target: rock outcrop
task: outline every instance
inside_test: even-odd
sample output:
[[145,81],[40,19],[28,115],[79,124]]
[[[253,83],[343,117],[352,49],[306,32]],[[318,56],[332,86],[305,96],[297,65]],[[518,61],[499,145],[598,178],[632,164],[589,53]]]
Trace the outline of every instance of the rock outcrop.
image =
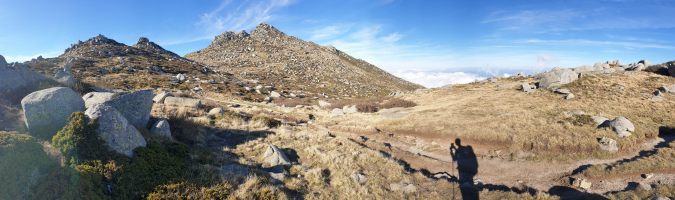
[[578,79],[579,77],[578,73],[570,69],[562,68],[555,68],[550,71],[539,75],[539,88],[544,88],[549,89],[556,88],[561,86],[572,82]]
[[145,128],[148,124],[150,117],[150,113],[152,108],[154,93],[150,90],[142,90],[133,92],[115,94],[114,98],[104,103],[113,107],[118,111],[133,125],[138,128]]
[[133,156],[133,150],[138,147],[142,147],[146,146],[146,142],[140,132],[130,124],[124,116],[113,107],[106,104],[97,104],[85,110],[85,114],[92,120],[96,120],[98,124],[97,133],[105,142],[110,149],[122,154],[130,157]]
[[291,162],[284,152],[280,150],[277,146],[270,144],[262,156],[264,163],[268,166],[289,165],[291,165]]
[[34,92],[24,97],[20,102],[24,112],[24,120],[27,128],[34,135],[49,139],[59,130],[66,125],[71,114],[75,112],[81,112],[85,110],[84,102],[78,93],[69,88],[63,87],[55,87]]

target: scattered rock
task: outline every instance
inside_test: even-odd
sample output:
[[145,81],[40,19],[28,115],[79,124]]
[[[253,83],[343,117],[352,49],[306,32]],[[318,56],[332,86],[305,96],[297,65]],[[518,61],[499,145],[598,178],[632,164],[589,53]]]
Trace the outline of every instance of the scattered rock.
[[58,131],[67,124],[71,114],[75,112],[81,112],[85,110],[84,102],[78,93],[67,87],[56,87],[42,90],[31,93],[24,97],[21,101],[21,105],[24,112],[24,119],[26,126],[31,133],[35,135],[46,136],[50,138]]
[[572,178],[572,186],[587,190],[591,188],[592,187],[592,183],[589,181],[585,179],[581,178]]
[[652,200],[672,200],[668,197],[662,196],[659,195],[654,197],[653,196]]
[[115,95],[115,93],[109,92],[91,92],[82,96],[82,100],[83,99],[85,103],[85,107],[88,108],[92,107],[94,105],[98,104],[102,104],[111,100]]
[[187,80],[187,79],[186,75],[182,74],[178,74],[175,76],[176,80],[180,81],[178,82],[183,82]]
[[323,100],[319,100],[318,103],[319,107],[324,108],[330,107],[331,105],[332,104],[328,102]]
[[608,118],[600,116],[593,116],[590,118],[592,118],[596,125],[597,126],[599,127],[608,126],[609,120]]
[[341,116],[345,114],[342,109],[338,108],[334,108],[330,113],[329,116],[332,117]]
[[281,97],[281,94],[275,91],[271,91],[270,93],[270,97],[273,98],[277,98]]
[[362,171],[356,171],[358,172],[354,172],[351,177],[355,182],[362,185],[366,183],[367,182],[367,178],[365,174],[364,175]]
[[530,93],[535,91],[536,86],[529,85],[528,83],[522,83],[521,86],[521,90],[527,93]]
[[345,113],[343,114],[348,114],[357,113],[358,111],[357,107],[354,105],[350,106],[344,106],[342,109],[342,111]]
[[224,113],[224,109],[219,107],[218,107],[211,109],[208,113],[207,115],[210,117],[214,117],[223,115]]
[[173,96],[173,94],[171,92],[163,91],[154,96],[153,101],[153,102],[161,104],[164,103],[165,98],[168,97]]
[[162,119],[158,121],[151,127],[150,133],[154,135],[168,138],[172,138],[169,122],[165,119]]
[[619,137],[626,137],[631,135],[631,132],[635,132],[635,128],[633,124],[626,118],[622,116],[620,116],[610,121],[608,125],[617,133]]
[[555,68],[548,72],[539,75],[539,87],[548,89],[558,87],[572,82],[578,79],[579,75],[571,69],[561,68]]
[[658,90],[659,90],[664,93],[668,93],[675,94],[675,83],[674,85],[664,86],[658,88]]
[[197,99],[182,97],[166,97],[164,101],[164,104],[168,106],[184,107],[199,108],[201,105],[201,100]]
[[568,93],[570,94],[566,94],[564,98],[566,99],[564,100],[569,100],[574,98],[576,96],[572,93]]
[[138,147],[142,147],[146,146],[146,142],[140,132],[131,125],[124,116],[113,107],[106,104],[97,104],[87,109],[85,113],[88,117],[98,122],[97,134],[104,140],[110,149],[129,157],[133,156],[133,150]]
[[557,89],[555,89],[554,92],[560,94],[571,94],[571,91],[569,89],[559,88]]
[[651,178],[655,175],[652,173],[647,173],[645,174],[641,174],[641,177],[646,180]]
[[285,154],[285,153],[280,150],[277,146],[270,144],[269,144],[267,148],[267,149],[262,156],[263,160],[267,166],[287,165],[291,165],[291,163],[289,159]]
[[617,142],[613,139],[605,137],[601,137],[603,138],[599,138],[598,141],[601,150],[611,152],[617,152],[618,150]]

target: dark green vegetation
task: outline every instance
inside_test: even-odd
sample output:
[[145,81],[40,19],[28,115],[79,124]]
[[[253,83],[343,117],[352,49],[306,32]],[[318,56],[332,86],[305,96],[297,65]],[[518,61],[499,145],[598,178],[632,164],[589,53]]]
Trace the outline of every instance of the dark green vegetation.
[[166,140],[149,141],[147,147],[136,148],[134,157],[129,158],[108,150],[104,143],[95,133],[96,122],[88,121],[83,113],[74,113],[71,117],[69,123],[52,138],[53,149],[46,142],[44,146],[36,139],[26,134],[0,132],[0,180],[4,183],[0,183],[0,199],[141,199],[153,191],[159,186],[177,183],[182,183],[199,187],[207,187],[215,184],[217,173],[204,166],[213,161],[202,151],[191,150],[187,145]]

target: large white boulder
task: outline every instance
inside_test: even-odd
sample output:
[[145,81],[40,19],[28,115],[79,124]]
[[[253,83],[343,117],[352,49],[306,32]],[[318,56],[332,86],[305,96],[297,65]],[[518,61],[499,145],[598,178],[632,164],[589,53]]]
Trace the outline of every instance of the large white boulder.
[[631,122],[626,118],[622,116],[620,116],[610,121],[608,125],[617,133],[619,137],[626,137],[631,135],[631,133],[635,131],[635,127],[632,122]]
[[142,147],[146,146],[146,142],[140,132],[130,124],[124,116],[113,107],[105,104],[97,104],[85,110],[85,113],[90,119],[95,120],[98,124],[97,133],[106,143],[109,148],[119,153],[130,157],[133,156],[133,150],[138,147]]
[[56,132],[66,125],[71,114],[75,112],[81,112],[85,110],[84,102],[78,93],[67,87],[55,87],[52,88],[41,90],[31,93],[24,97],[21,101],[21,105],[24,112],[24,119],[26,126],[31,133],[35,135],[51,138]]
[[559,87],[566,84],[570,83],[578,79],[579,75],[574,71],[570,69],[562,68],[555,68],[552,70],[539,75],[539,87],[548,89],[553,88]]

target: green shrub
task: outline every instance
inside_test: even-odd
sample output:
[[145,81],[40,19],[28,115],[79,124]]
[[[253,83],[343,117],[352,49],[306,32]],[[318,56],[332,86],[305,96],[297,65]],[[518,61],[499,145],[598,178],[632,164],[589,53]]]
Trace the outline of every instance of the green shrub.
[[42,180],[49,171],[59,166],[57,160],[51,157],[43,151],[43,147],[32,137],[26,134],[20,134],[13,132],[0,132],[0,199],[25,199],[29,194],[35,191],[31,188]]
[[153,192],[148,195],[147,199],[151,200],[174,199],[186,199],[186,197],[190,197],[190,199],[202,199],[221,200],[228,199],[232,193],[233,189],[233,185],[226,183],[220,183],[212,186],[206,187],[200,187],[195,184],[182,182],[178,183],[170,184],[160,186]]
[[72,114],[68,124],[54,135],[52,139],[52,145],[61,151],[61,152],[67,161],[75,161],[70,164],[76,164],[84,161],[95,160],[106,160],[113,156],[113,153],[107,147],[104,141],[95,133],[97,125],[95,121],[89,123],[83,112],[77,112]]
[[158,186],[174,182],[185,180],[190,172],[189,165],[189,154],[187,146],[176,143],[168,143],[163,145],[156,142],[151,142],[145,147],[140,147],[135,150],[135,155],[127,166],[123,166],[118,177],[115,178],[114,197],[122,199],[138,199],[142,198],[147,194],[151,192]]

